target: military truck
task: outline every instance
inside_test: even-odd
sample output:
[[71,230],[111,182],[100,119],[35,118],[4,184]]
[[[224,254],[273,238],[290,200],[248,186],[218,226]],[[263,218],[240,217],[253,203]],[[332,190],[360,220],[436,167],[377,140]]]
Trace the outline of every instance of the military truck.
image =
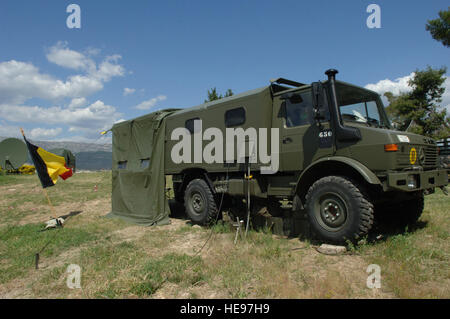
[[[438,166],[438,150],[435,142],[430,138],[410,133],[393,130],[379,95],[375,92],[351,84],[336,80],[337,69],[326,70],[327,80],[305,84],[281,78],[272,81],[268,86],[190,108],[178,110],[167,116],[165,130],[165,162],[164,173],[172,176],[176,200],[183,203],[187,214],[194,223],[207,224],[216,220],[220,209],[227,206],[245,210],[245,202],[251,198],[252,202],[272,207],[278,207],[282,201],[292,202],[292,211],[302,210],[307,214],[311,229],[319,238],[336,242],[358,239],[367,234],[373,225],[374,216],[383,215],[392,221],[407,224],[417,221],[424,209],[424,195],[434,192],[436,187],[444,188],[448,183],[448,172]],[[252,142],[250,134],[236,145],[233,160],[208,162],[195,160],[183,162],[173,161],[173,149],[179,141],[170,137],[176,128],[184,128],[194,136],[203,132],[195,132],[197,121],[201,121],[201,130],[216,128],[224,132],[228,128],[269,128],[267,140],[271,140],[271,129],[277,128],[279,143],[279,168],[272,174],[261,174],[262,162],[250,162]],[[244,160],[239,161],[236,148],[245,145]],[[192,145],[192,158],[201,154]],[[201,142],[203,148],[209,143],[207,138]],[[224,153],[228,149],[223,145]]]

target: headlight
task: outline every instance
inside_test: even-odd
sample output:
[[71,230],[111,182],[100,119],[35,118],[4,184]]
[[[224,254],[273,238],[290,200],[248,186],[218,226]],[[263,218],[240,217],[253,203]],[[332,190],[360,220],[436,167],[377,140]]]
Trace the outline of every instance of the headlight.
[[415,175],[409,175],[407,179],[407,186],[412,189],[417,188],[417,181]]

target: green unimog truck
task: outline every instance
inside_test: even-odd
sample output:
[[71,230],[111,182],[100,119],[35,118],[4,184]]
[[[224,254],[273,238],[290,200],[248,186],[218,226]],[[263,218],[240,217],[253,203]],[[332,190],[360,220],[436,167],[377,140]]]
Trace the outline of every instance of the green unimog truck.
[[[336,80],[337,71],[332,69],[326,72],[329,80],[305,84],[280,78],[272,81],[268,86],[190,108],[164,111],[116,125],[113,130],[113,212],[114,208],[114,181],[118,181],[121,171],[133,170],[135,175],[141,173],[143,187],[148,187],[149,179],[161,173],[172,176],[175,198],[184,205],[187,215],[193,222],[205,225],[215,221],[224,209],[245,214],[248,203],[257,210],[265,206],[269,213],[276,212],[283,203],[292,203],[292,215],[299,211],[306,213],[312,231],[320,238],[335,242],[358,239],[367,234],[373,225],[374,216],[383,216],[396,223],[413,223],[420,217],[424,207],[424,195],[434,192],[436,187],[444,188],[448,183],[448,171],[438,166],[438,150],[435,142],[427,137],[393,130],[379,95],[372,91]],[[146,143],[155,143],[157,138],[165,140],[159,148],[157,162],[151,150],[136,156],[134,168],[126,167],[132,150],[123,148],[119,139],[123,140],[133,123],[143,132],[145,120],[150,118],[152,122],[153,137],[145,139],[141,133],[136,149],[144,149]],[[128,180],[132,187],[133,204],[140,197],[136,181]],[[121,198],[120,207],[132,207]],[[144,173],[153,165],[160,165],[150,173]],[[146,207],[142,201],[137,207]],[[123,178],[121,190],[125,189]],[[149,199],[153,194],[147,193]]]

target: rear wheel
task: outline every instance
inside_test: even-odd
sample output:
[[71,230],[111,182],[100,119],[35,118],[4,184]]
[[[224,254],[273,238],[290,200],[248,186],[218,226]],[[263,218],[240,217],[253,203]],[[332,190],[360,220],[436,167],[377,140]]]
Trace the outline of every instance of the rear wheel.
[[216,203],[213,195],[209,187],[206,182],[202,179],[193,179],[188,185],[185,192],[184,199],[184,203],[186,212],[188,216],[194,223],[204,225],[208,225],[215,221],[218,211]]
[[329,176],[320,179],[311,186],[306,196],[306,210],[312,231],[320,238],[331,242],[342,243],[346,240],[354,241],[362,237],[368,233],[373,223],[373,206],[370,200],[364,193],[362,187],[345,177],[337,176]]

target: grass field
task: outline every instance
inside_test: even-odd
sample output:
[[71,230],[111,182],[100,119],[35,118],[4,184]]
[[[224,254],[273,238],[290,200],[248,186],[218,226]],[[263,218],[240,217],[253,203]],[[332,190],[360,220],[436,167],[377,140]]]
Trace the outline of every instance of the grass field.
[[[221,223],[211,229],[193,226],[183,217],[171,218],[170,225],[154,227],[141,227],[104,217],[110,210],[111,172],[96,172],[92,173],[79,173],[47,190],[56,211],[50,209],[39,182],[37,176],[0,176],[0,298],[450,298],[449,236],[450,224],[448,216],[450,209],[450,199],[439,191],[427,197],[425,211],[417,225],[412,229],[382,234],[382,239],[350,246],[347,254],[336,256],[322,255],[315,250],[317,244],[295,238],[284,238],[262,231],[252,231],[234,245],[234,232]],[[40,232],[47,219],[81,209],[81,214],[70,218],[64,228]],[[71,263],[81,266],[81,289],[69,289],[66,284],[67,268]],[[381,267],[381,289],[367,289],[367,268],[372,263]],[[35,255],[48,241],[48,245],[40,256],[39,269],[35,270]]]

